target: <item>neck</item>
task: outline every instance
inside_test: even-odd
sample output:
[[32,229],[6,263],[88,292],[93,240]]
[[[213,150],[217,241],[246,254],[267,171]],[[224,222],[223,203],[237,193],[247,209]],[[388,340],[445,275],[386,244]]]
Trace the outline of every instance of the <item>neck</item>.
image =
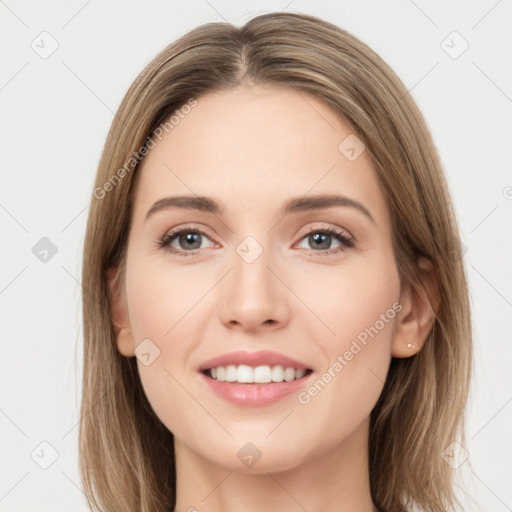
[[201,511],[216,512],[248,512],[266,510],[277,510],[281,512],[314,511],[321,510],[325,512],[378,512],[371,499],[369,479],[368,452],[368,438],[369,420],[367,420],[347,439],[335,446],[327,448],[325,452],[289,470],[277,472],[243,473],[221,467],[203,458],[175,439],[177,498],[174,512]]

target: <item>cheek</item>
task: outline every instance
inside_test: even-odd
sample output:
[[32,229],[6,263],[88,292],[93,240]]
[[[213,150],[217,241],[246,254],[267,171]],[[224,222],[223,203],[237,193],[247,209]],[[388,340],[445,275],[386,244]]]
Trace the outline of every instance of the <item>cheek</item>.
[[[294,272],[294,286],[294,291],[310,311],[306,325],[312,338],[322,346],[324,352],[331,357],[339,352],[349,349],[352,340],[357,339],[364,345],[366,340],[369,353],[390,350],[390,345],[395,317],[400,307],[396,305],[400,295],[400,284],[394,263],[390,258],[376,255],[372,258],[347,260],[347,265],[317,267],[313,276],[308,272]],[[370,346],[369,340],[379,340]]]
[[132,328],[137,341],[147,338],[158,340],[161,348],[177,333],[183,330],[188,325],[187,316],[195,307],[208,288],[208,284],[196,274],[164,263],[154,264],[149,258],[144,261],[134,262],[127,285],[127,291],[129,299],[130,317]]
[[[208,300],[201,299],[211,286],[207,276],[192,272],[186,267],[181,269],[164,262],[156,262],[134,256],[127,272],[128,278],[126,284],[131,325],[136,345],[144,346],[143,355],[138,357],[137,364],[142,385],[147,398],[156,414],[170,431],[179,432],[183,419],[173,411],[194,411],[199,417],[201,411],[197,411],[197,405],[188,392],[189,386],[186,364],[190,355],[201,338],[201,333],[205,328],[204,321],[211,317],[204,308],[208,306]],[[210,276],[213,283],[215,276]]]
[[[358,353],[358,359],[372,359],[390,354],[392,337],[398,306],[397,299],[399,295],[392,282],[385,278],[381,280],[377,275],[370,280],[360,280],[346,284],[350,291],[342,298],[342,307],[336,309],[338,313],[334,321],[335,325],[334,329],[338,335],[337,349],[351,350]],[[349,281],[353,280],[358,276],[354,272]],[[361,353],[357,352],[357,346],[361,346]],[[362,351],[364,354],[361,358]]]
[[[393,263],[386,258],[382,258],[378,261],[370,261],[364,265],[340,268],[331,267],[328,272],[315,274],[316,287],[314,291],[305,279],[300,282],[300,293],[322,323],[312,318],[307,327],[311,337],[322,353],[324,364],[316,384],[307,391],[299,401],[304,404],[311,403],[315,409],[327,409],[329,404],[337,403],[340,407],[336,410],[349,411],[361,419],[370,412],[381,393],[390,364],[392,342],[397,315],[401,309],[398,299],[400,295],[399,278]],[[344,414],[335,414],[329,420],[346,426]]]

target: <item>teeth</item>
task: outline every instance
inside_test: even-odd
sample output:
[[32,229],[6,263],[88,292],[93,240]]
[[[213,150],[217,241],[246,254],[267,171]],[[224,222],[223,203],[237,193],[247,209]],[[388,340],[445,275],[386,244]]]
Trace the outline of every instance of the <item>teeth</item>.
[[288,382],[302,378],[306,373],[306,369],[296,369],[289,367],[285,368],[280,365],[271,367],[268,365],[259,366],[254,368],[247,365],[229,365],[225,366],[220,366],[209,370],[209,375],[214,379],[218,381],[245,383],[269,383],[273,382],[277,383],[285,381]]
[[233,382],[237,380],[237,370],[236,366],[232,365],[230,365],[226,367],[225,376],[225,380],[228,382]]
[[271,373],[272,382],[282,382],[284,379],[284,370],[282,366],[278,365],[278,366],[273,367]]
[[295,379],[297,379],[301,378],[306,374],[306,370],[304,369],[300,369],[295,371]]
[[270,366],[260,366],[253,369],[253,382],[256,383],[269,383],[272,381],[271,374],[271,370]]

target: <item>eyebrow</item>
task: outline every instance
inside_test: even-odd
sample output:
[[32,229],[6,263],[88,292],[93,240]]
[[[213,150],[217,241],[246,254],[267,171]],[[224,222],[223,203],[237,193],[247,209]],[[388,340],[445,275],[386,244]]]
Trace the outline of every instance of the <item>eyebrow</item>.
[[[283,205],[281,212],[283,216],[299,212],[325,209],[333,207],[350,207],[355,209],[366,216],[373,224],[376,224],[375,220],[367,208],[359,202],[346,196],[340,195],[325,195],[304,196],[300,196],[292,198]],[[222,215],[224,210],[220,203],[211,198],[203,196],[173,196],[171,197],[166,197],[155,202],[148,211],[146,215],[146,220],[157,212],[166,209],[175,208],[205,212]]]

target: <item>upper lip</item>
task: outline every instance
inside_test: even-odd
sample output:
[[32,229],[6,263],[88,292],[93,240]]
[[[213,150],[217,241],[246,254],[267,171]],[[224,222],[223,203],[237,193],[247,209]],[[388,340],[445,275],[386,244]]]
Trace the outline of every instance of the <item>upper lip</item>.
[[271,366],[281,365],[286,368],[303,369],[309,369],[308,366],[292,358],[273,351],[264,350],[256,352],[249,352],[240,350],[224,354],[210,359],[202,364],[199,369],[202,371],[220,366],[235,365],[246,365],[254,367],[266,365]]

